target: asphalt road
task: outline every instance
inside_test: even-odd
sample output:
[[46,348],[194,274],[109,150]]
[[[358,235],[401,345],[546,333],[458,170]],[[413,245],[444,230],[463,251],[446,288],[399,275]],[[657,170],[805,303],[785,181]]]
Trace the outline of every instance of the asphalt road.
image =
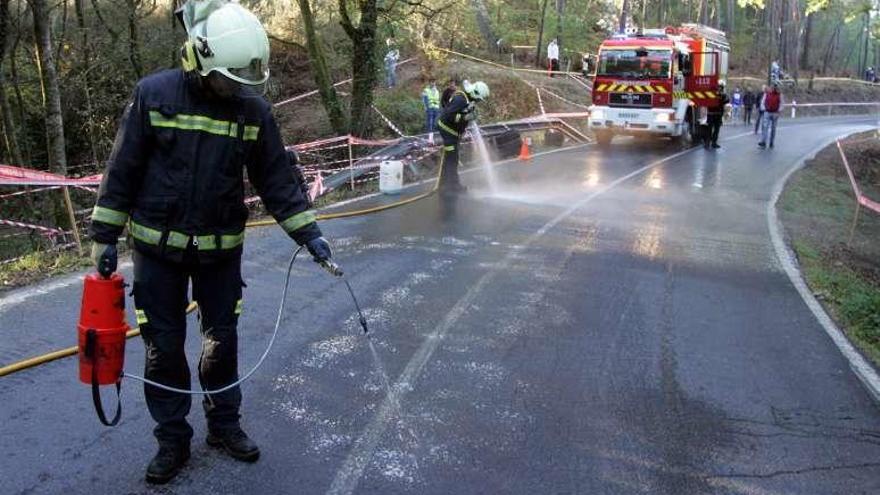
[[[155,450],[151,422],[136,382],[123,384],[123,422],[116,428],[101,427],[93,412],[88,387],[77,382],[75,357],[0,379],[0,476],[4,493],[469,493],[817,493],[880,493],[880,412],[789,281],[771,244],[765,209],[775,183],[805,154],[836,136],[865,129],[877,121],[853,120],[807,121],[780,128],[776,150],[762,152],[740,126],[725,127],[724,149],[682,151],[668,144],[620,140],[606,150],[585,146],[536,157],[530,164],[513,163],[497,167],[501,192],[489,194],[481,171],[464,175],[472,193],[456,200],[434,197],[376,215],[328,222],[322,226],[364,307],[379,357],[391,380],[388,394],[344,286],[308,261],[297,264],[279,339],[263,368],[244,387],[243,426],[261,446],[263,457],[254,466],[237,463],[204,444],[205,425],[197,400],[190,418],[196,430],[191,463],[173,483],[154,489],[143,482],[144,468]],[[73,276],[0,298],[0,364],[73,344],[81,288]],[[240,341],[242,372],[257,360],[271,332],[291,243],[277,227],[249,230],[244,267],[247,286]],[[127,345],[127,370],[140,371],[144,356],[139,339]],[[198,356],[199,340],[193,325],[188,343],[190,357]]]

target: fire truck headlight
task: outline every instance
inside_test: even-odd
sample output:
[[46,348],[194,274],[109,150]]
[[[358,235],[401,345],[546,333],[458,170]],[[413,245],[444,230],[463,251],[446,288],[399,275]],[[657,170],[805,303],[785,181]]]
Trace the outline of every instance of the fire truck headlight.
[[671,113],[668,113],[664,112],[662,113],[656,113],[655,116],[655,121],[658,122],[669,122],[671,118]]
[[595,109],[590,112],[590,118],[594,120],[602,120],[605,118],[604,111],[601,109]]

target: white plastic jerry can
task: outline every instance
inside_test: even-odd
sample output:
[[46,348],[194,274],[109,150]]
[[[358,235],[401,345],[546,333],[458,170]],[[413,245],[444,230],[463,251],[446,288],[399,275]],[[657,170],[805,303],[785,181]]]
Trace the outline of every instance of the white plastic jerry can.
[[403,185],[403,162],[398,160],[384,161],[380,162],[379,185],[380,191],[385,194],[397,194],[401,192]]

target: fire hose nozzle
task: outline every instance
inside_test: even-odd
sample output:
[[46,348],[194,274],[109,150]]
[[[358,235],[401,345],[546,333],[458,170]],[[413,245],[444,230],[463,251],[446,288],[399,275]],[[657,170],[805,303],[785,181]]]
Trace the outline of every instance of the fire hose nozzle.
[[335,276],[340,277],[344,275],[344,271],[339,267],[339,265],[328,259],[319,261],[320,266],[330,273],[330,274]]

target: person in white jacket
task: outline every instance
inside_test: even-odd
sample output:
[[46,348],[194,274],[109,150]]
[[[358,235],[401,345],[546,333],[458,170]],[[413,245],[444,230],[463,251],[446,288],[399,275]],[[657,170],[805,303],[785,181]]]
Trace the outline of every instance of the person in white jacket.
[[554,72],[559,70],[559,47],[555,38],[547,45],[548,70],[550,77],[553,77]]

